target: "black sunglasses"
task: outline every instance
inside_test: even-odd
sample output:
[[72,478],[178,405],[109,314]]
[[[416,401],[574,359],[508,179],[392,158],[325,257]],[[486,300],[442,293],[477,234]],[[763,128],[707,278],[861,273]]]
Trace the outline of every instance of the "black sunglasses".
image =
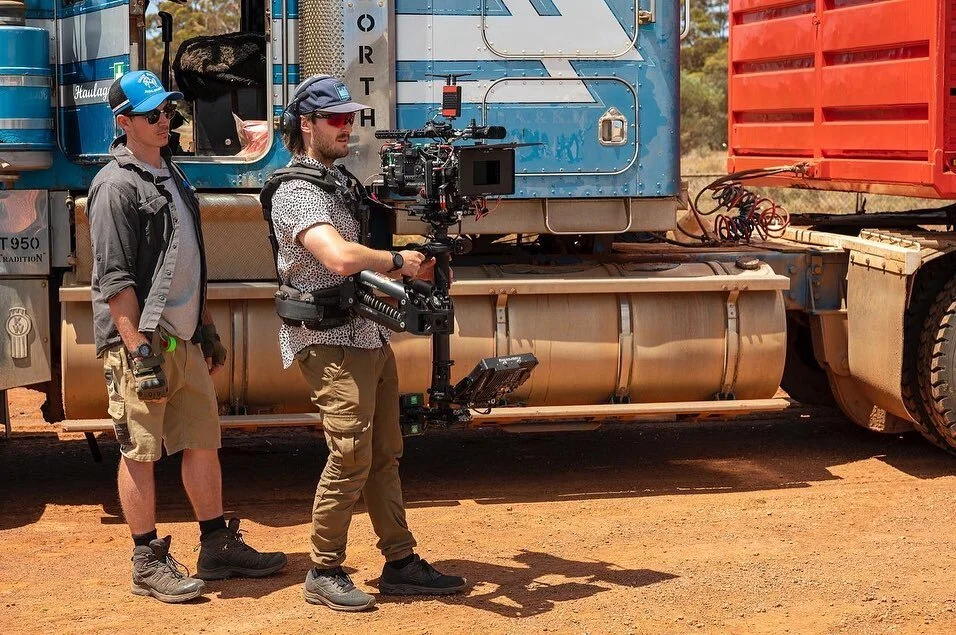
[[165,114],[168,119],[172,119],[177,110],[177,107],[175,103],[170,102],[161,109],[154,109],[146,113],[127,113],[127,116],[132,117],[144,117],[148,124],[153,125],[159,121],[161,115]]

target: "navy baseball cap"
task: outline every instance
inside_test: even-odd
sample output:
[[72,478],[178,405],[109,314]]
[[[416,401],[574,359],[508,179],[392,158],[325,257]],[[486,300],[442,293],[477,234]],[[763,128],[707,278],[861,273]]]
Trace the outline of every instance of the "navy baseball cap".
[[147,113],[153,110],[166,100],[175,100],[184,98],[182,93],[166,91],[158,77],[150,71],[142,70],[127,73],[114,81],[110,87],[108,95],[109,104],[114,114],[137,113]]
[[296,89],[295,94],[298,100],[298,114],[305,114],[318,111],[325,113],[346,113],[357,112],[369,108],[369,106],[352,101],[350,93],[345,84],[338,78],[318,75],[311,77],[300,84]]

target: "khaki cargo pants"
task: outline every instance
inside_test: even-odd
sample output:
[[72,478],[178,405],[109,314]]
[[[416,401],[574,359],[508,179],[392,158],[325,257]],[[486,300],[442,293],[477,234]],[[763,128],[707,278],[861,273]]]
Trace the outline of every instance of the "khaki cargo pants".
[[395,358],[389,345],[375,349],[335,346],[311,345],[296,355],[302,374],[313,389],[312,400],[322,414],[324,433],[329,452],[314,498],[311,556],[317,567],[326,568],[338,566],[345,560],[348,530],[354,507],[361,494],[365,501],[373,528],[379,539],[377,546],[388,562],[411,555],[416,543],[407,526],[398,467],[403,450],[403,442],[398,421],[398,382]]

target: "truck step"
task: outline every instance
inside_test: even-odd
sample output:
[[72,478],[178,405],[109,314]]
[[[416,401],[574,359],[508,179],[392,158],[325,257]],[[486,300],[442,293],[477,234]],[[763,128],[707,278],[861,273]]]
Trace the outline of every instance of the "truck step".
[[[563,422],[587,422],[595,424],[612,421],[621,421],[675,417],[710,418],[731,417],[758,412],[773,412],[785,409],[789,404],[788,399],[766,399],[690,401],[641,404],[614,404],[493,408],[488,412],[474,413],[471,425],[476,426],[528,427],[529,430],[545,431],[542,426]],[[248,415],[231,415],[219,417],[223,428],[321,427],[321,416],[317,413],[298,414]],[[66,420],[60,424],[63,431],[87,433],[102,432],[113,432],[112,419],[89,419],[85,420]]]
[[[317,413],[306,413],[302,414],[248,415],[229,415],[220,417],[221,428],[299,427],[308,426],[321,427],[321,416]],[[113,419],[86,419],[84,420],[66,420],[60,423],[63,432],[113,432]]]
[[473,414],[472,425],[485,426],[527,426],[530,431],[534,426],[564,421],[593,423],[676,417],[709,418],[733,417],[758,412],[775,412],[787,408],[790,403],[787,399],[774,398],[770,399],[720,400],[648,403],[615,404],[494,408],[487,412]]

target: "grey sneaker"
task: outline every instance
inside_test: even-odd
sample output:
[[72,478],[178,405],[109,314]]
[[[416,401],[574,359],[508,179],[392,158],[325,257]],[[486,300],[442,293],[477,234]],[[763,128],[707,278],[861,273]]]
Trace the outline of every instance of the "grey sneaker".
[[283,552],[260,553],[245,543],[239,528],[239,519],[231,518],[226,528],[215,531],[202,540],[197,565],[197,578],[205,580],[219,580],[231,577],[263,577],[275,573],[286,565],[287,557]]
[[374,597],[356,588],[347,574],[339,567],[329,569],[317,570],[313,568],[308,571],[304,586],[304,597],[309,604],[323,604],[335,610],[352,612],[370,609],[375,603]]
[[439,572],[426,561],[415,554],[412,561],[401,569],[395,569],[387,564],[384,566],[379,586],[380,591],[384,594],[401,595],[445,595],[457,593],[465,588],[467,582],[464,577],[443,575]]
[[165,603],[181,603],[195,598],[203,593],[204,581],[190,577],[187,569],[168,554],[172,537],[168,536],[162,539],[154,539],[146,546],[138,546],[134,548],[132,559],[132,593],[136,595],[151,596]]

